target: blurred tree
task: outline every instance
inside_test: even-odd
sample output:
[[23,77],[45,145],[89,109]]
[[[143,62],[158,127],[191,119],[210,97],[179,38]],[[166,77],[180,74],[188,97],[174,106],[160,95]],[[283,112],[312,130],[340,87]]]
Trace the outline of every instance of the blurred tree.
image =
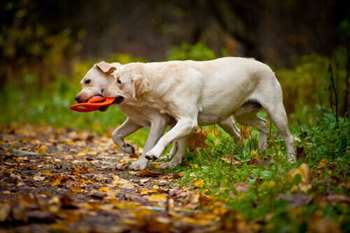
[[202,0],[179,0],[175,1],[153,0],[143,1],[131,0],[127,1],[107,0],[103,1],[33,0],[12,0],[0,2],[0,9],[4,9],[0,15],[0,46],[1,68],[1,76],[14,76],[13,72],[20,67],[47,63],[45,67],[52,66],[67,67],[67,62],[80,51],[79,55],[96,59],[100,57],[105,57],[115,53],[127,53],[152,60],[164,59],[170,47],[184,43],[194,44],[198,42],[202,42],[214,50],[217,54],[221,54],[221,49],[225,47],[227,55],[253,56],[275,65],[290,65],[294,58],[306,53],[319,53],[329,55],[338,44],[345,43],[338,35],[337,31],[341,22],[350,16],[348,4],[344,1],[323,0],[316,3],[311,0],[289,0],[285,1],[271,0],[222,0],[218,1]]

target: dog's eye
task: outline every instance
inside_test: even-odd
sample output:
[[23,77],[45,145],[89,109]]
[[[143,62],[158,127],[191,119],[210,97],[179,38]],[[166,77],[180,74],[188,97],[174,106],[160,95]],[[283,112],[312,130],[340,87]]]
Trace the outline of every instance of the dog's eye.
[[88,84],[92,81],[90,79],[86,79],[84,82],[86,84]]
[[119,76],[116,80],[118,84],[122,84],[121,79],[120,81]]

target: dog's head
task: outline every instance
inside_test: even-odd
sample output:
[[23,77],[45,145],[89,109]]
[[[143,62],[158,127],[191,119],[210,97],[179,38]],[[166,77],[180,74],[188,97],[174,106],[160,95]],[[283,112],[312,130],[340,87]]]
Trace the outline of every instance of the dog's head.
[[120,69],[114,73],[114,77],[115,77],[113,85],[109,85],[103,92],[103,96],[108,97],[116,97],[116,103],[118,104],[136,101],[141,96],[147,91],[149,86],[147,81],[139,68],[141,68],[136,64],[130,64],[132,65],[127,65],[121,69]]
[[80,103],[81,102],[85,102],[94,96],[98,95],[103,96],[105,91],[107,87],[114,83],[115,80],[114,73],[122,66],[118,63],[108,63],[103,61],[96,64],[94,64],[82,79],[80,83],[82,88],[80,92],[76,95],[75,100]]

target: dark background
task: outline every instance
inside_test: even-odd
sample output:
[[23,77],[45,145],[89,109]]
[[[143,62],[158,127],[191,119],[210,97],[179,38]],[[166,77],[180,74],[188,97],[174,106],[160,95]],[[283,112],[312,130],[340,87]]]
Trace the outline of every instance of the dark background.
[[[340,27],[342,22],[349,19],[349,9],[347,1],[324,0],[320,1],[302,0],[289,0],[285,1],[273,0],[260,0],[244,1],[222,0],[218,1],[194,0],[164,1],[160,0],[138,1],[134,0],[124,1],[107,0],[101,1],[56,1],[52,0],[44,1],[19,0],[1,2],[1,46],[15,46],[14,51],[8,52],[6,48],[1,50],[2,63],[8,63],[29,62],[24,60],[41,59],[44,55],[45,51],[36,54],[28,48],[33,43],[38,43],[43,35],[34,32],[44,28],[46,36],[58,34],[64,32],[74,41],[78,54],[84,57],[103,57],[116,52],[128,53],[135,56],[145,57],[149,60],[160,60],[165,59],[167,49],[184,41],[191,44],[201,41],[217,52],[225,47],[229,55],[255,57],[269,63],[277,65],[290,65],[295,57],[309,53],[331,54],[336,46],[345,42],[341,37]],[[16,30],[22,34],[12,39],[8,33]],[[72,53],[72,48],[64,53]],[[33,31],[33,35],[29,35],[28,31]]]

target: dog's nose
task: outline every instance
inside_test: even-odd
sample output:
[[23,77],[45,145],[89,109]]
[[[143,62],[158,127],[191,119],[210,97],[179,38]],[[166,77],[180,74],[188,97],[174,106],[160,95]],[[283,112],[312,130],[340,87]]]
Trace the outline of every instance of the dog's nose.
[[76,102],[80,103],[81,101],[81,100],[80,96],[76,96],[75,98]]

